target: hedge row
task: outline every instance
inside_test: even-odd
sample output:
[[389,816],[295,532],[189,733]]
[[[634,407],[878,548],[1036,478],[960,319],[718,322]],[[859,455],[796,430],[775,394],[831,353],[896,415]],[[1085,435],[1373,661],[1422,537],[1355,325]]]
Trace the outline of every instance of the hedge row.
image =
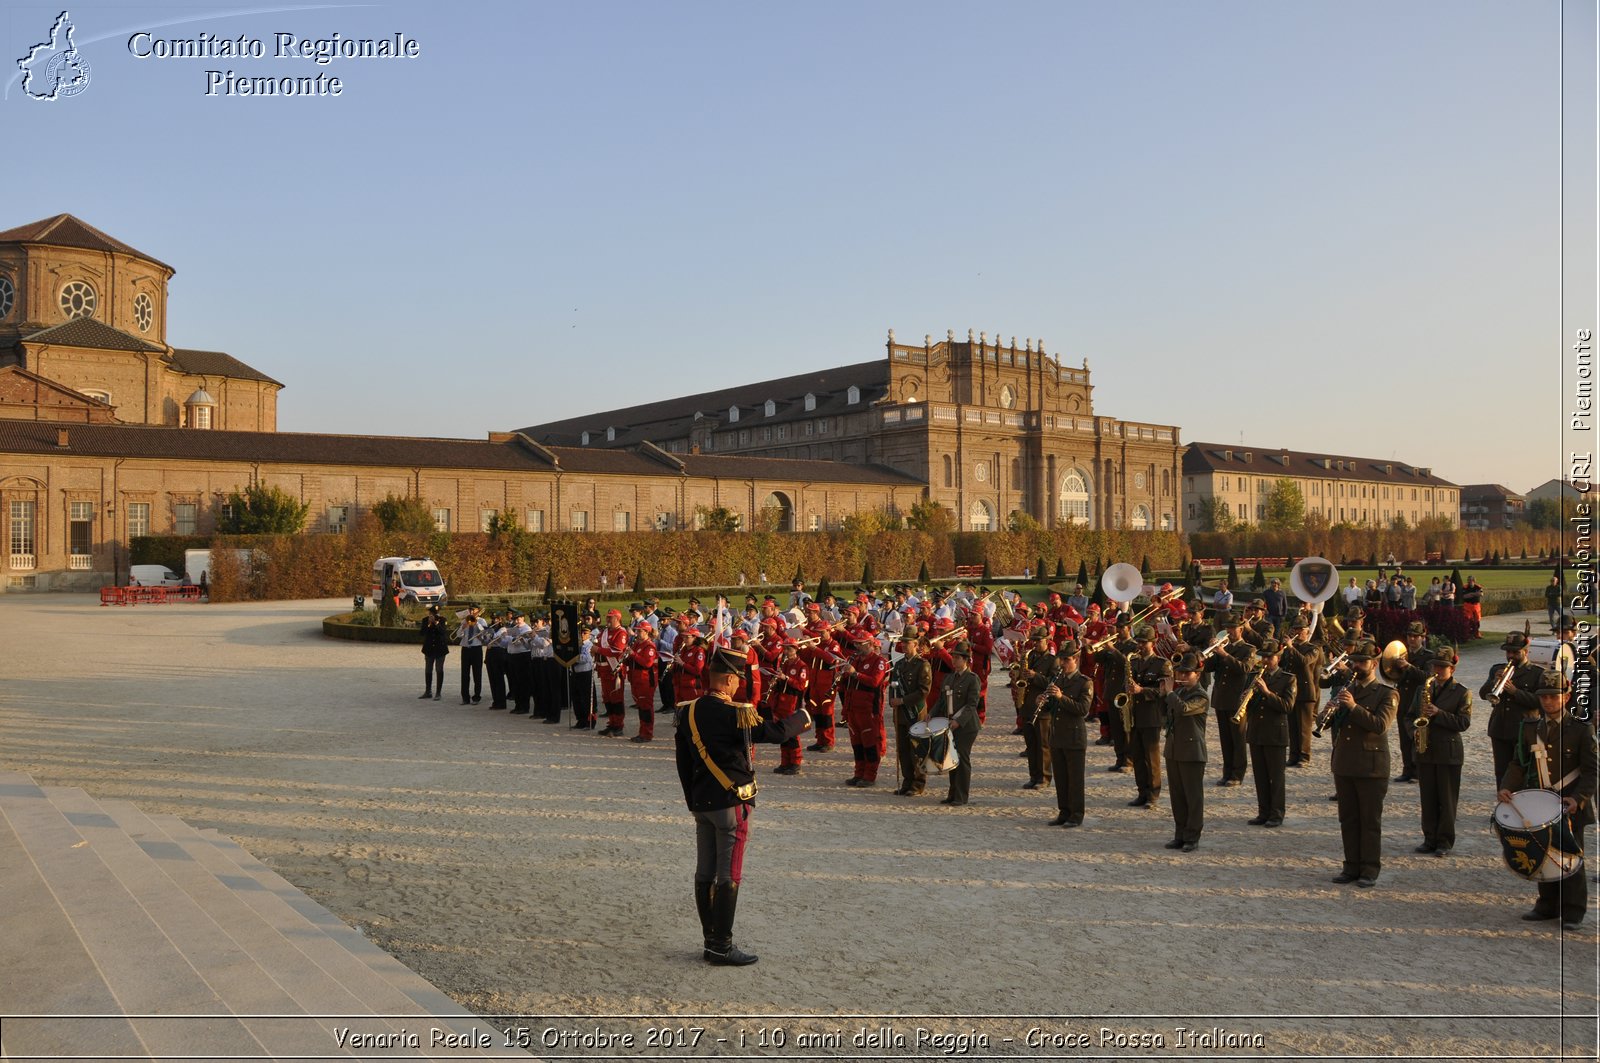
[[1333,560],[1361,558],[1384,562],[1391,554],[1402,563],[1420,563],[1429,552],[1441,552],[1446,559],[1483,558],[1496,551],[1503,557],[1519,558],[1525,550],[1529,558],[1562,549],[1560,532],[1552,530],[1454,530],[1442,532],[1398,531],[1384,529],[1338,527],[1316,532],[1303,530],[1279,532],[1248,528],[1226,532],[1192,533],[1188,536],[1191,555],[1202,558],[1304,557],[1313,554]]
[[[472,532],[423,536],[385,533],[373,518],[354,521],[348,533],[262,536],[216,536],[211,581],[213,601],[337,597],[368,593],[372,562],[385,555],[432,556],[455,597],[541,591],[548,577],[558,589],[595,588],[602,571],[612,578],[619,569],[630,586],[640,573],[647,587],[735,585],[740,571],[753,583],[764,570],[772,581],[787,581],[799,570],[813,586],[825,576],[834,584],[856,583],[870,560],[875,582],[915,581],[925,564],[932,578],[952,577],[956,564],[989,564],[994,576],[1018,574],[1042,557],[1049,566],[1059,560],[1071,575],[1082,560],[1092,568],[1096,560],[1140,562],[1147,556],[1155,568],[1178,569],[1182,552],[1181,537],[1175,533],[1098,532],[1076,529],[1029,533],[929,533],[914,531],[776,533],[667,532],[663,533],[521,533],[500,538]],[[241,566],[230,548],[253,549],[254,564]]]

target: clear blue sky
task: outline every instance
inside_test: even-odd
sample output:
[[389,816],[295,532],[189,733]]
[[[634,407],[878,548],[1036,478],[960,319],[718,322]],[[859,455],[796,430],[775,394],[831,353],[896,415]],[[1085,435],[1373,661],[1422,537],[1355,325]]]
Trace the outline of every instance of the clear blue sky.
[[[283,381],[281,429],[462,436],[880,356],[888,327],[903,338],[971,329],[1045,341],[1065,361],[1091,360],[1098,413],[1181,425],[1182,437],[1410,460],[1459,483],[1499,481],[1521,492],[1560,472],[1560,5],[1553,0],[939,3],[530,2],[373,4],[321,8],[133,1],[70,6],[93,83],[79,96],[45,105],[22,97],[14,80],[2,108],[11,149],[0,228],[68,211],[173,266],[169,341],[227,351]],[[413,36],[420,60],[135,60],[126,37],[141,28],[162,37],[308,35]],[[340,99],[207,98],[205,70],[257,75],[330,73],[345,82]],[[8,68],[46,33],[60,6],[10,2],[0,15]],[[1564,224],[1593,233],[1592,125],[1585,193]],[[1568,37],[1593,42],[1593,4],[1569,4]]]

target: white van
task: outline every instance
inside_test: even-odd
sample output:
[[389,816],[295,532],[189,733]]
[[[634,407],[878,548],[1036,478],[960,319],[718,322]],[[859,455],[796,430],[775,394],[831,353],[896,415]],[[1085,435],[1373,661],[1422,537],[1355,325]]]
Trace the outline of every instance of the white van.
[[163,565],[157,564],[130,565],[129,574],[129,586],[174,587],[185,585],[185,580]]
[[382,558],[374,563],[371,584],[371,599],[375,604],[382,595],[385,566],[393,566],[394,579],[398,581],[402,591],[401,601],[425,604],[445,604],[447,600],[446,587],[439,571],[431,559],[423,557],[397,557]]

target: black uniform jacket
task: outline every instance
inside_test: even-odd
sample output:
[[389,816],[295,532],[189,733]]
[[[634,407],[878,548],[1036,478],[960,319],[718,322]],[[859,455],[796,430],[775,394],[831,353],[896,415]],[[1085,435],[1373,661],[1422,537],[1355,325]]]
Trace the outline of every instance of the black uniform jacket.
[[1203,690],[1197,686],[1187,690],[1179,689],[1165,696],[1165,707],[1168,729],[1165,748],[1165,757],[1167,761],[1205,763],[1207,759],[1205,733],[1210,701]]
[[1092,706],[1093,696],[1092,682],[1080,672],[1067,676],[1058,675],[1054,683],[1061,692],[1061,697],[1046,698],[1045,708],[1054,721],[1050,745],[1052,749],[1079,750],[1088,748],[1085,720]]
[[[1562,796],[1577,799],[1578,809],[1572,818],[1582,845],[1582,827],[1596,822],[1594,808],[1597,780],[1597,755],[1595,734],[1586,723],[1565,712],[1560,721],[1554,724],[1544,719],[1526,721],[1523,725],[1518,757],[1512,759],[1499,786],[1513,792],[1539,786],[1536,764],[1532,757],[1536,739],[1542,740],[1546,748],[1549,782]],[[1570,775],[1574,776],[1564,785],[1558,785]]]
[[[782,743],[801,734],[810,721],[809,713],[798,711],[788,717],[759,721],[747,731],[738,724],[738,711],[730,702],[708,695],[697,699],[680,718],[676,731],[676,762],[687,805],[691,811],[711,811],[753,801],[753,791],[748,799],[740,797],[736,790],[753,785],[754,777],[748,742]],[[729,789],[712,773],[694,740],[696,733],[707,754],[735,789]]]
[[[1418,748],[1415,753],[1416,763],[1447,765],[1462,765],[1464,761],[1462,733],[1471,727],[1472,694],[1464,686],[1452,679],[1442,686],[1436,683],[1430,689],[1429,698],[1440,711],[1429,720],[1425,750]],[[1413,711],[1413,720],[1421,715],[1421,702]]]
[[1347,711],[1342,723],[1335,731],[1331,762],[1332,774],[1355,778],[1387,778],[1390,767],[1390,752],[1387,732],[1397,716],[1398,698],[1395,689],[1374,679],[1364,686],[1355,682],[1348,688],[1355,700],[1355,705]]
[[1246,725],[1246,738],[1248,743],[1265,746],[1288,746],[1288,714],[1295,707],[1298,684],[1294,675],[1281,668],[1263,675],[1268,688],[1265,693],[1257,689],[1249,704]]

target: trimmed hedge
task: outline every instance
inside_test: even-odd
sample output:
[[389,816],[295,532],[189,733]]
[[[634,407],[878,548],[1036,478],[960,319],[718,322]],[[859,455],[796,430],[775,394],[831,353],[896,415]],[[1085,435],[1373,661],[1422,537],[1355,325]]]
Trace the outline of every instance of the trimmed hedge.
[[1374,564],[1384,563],[1390,553],[1402,564],[1420,563],[1429,552],[1441,552],[1445,558],[1486,557],[1498,549],[1502,557],[1519,555],[1525,548],[1530,556],[1537,556],[1540,549],[1560,551],[1560,532],[1528,529],[1506,530],[1452,530],[1444,532],[1398,531],[1374,528],[1337,527],[1314,533],[1306,530],[1278,532],[1251,527],[1225,532],[1193,533],[1188,536],[1191,555],[1206,558],[1257,558],[1323,556],[1338,563],[1341,559],[1364,559]]

